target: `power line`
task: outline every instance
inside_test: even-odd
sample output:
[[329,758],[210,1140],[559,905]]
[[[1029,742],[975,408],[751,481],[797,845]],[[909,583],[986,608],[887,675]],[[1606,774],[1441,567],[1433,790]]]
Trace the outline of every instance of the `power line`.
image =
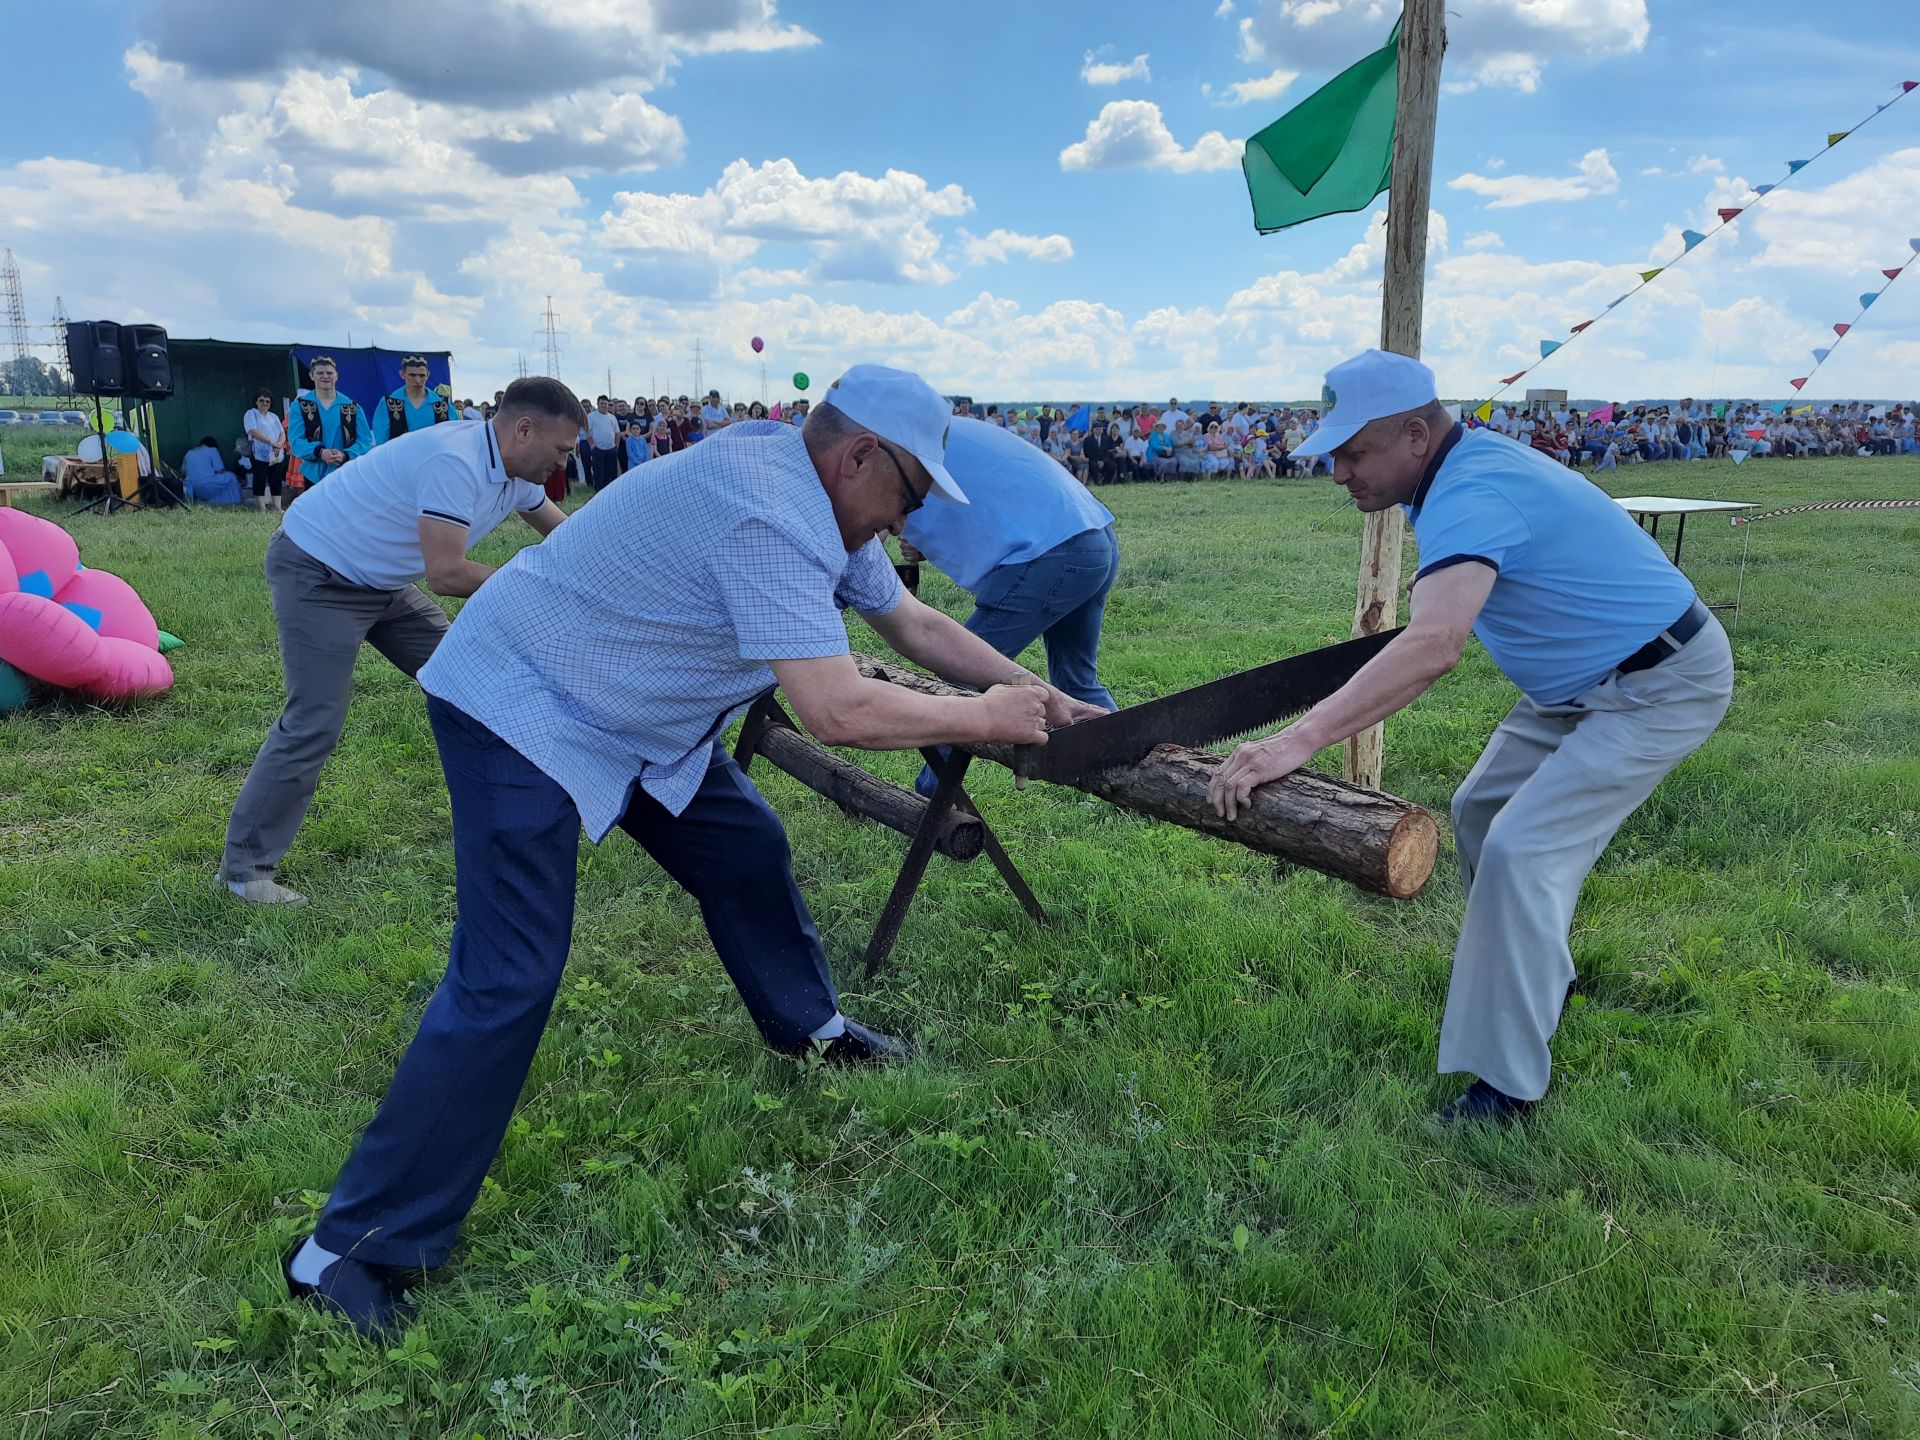
[[559,330],[550,294],[546,299],[543,336],[546,374],[551,377],[558,377],[561,366],[562,341],[567,337]]
[[11,249],[7,249],[0,264],[0,288],[4,288],[7,313],[8,336],[14,359],[21,362],[29,359],[32,345],[26,314],[21,275]]

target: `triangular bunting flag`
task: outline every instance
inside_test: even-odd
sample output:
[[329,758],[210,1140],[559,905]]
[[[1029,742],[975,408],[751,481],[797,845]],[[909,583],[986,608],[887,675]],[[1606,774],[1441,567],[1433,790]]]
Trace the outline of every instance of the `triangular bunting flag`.
[[1788,161],[1790,174],[1797,173],[1799,169],[1803,168],[1810,162],[1804,158],[1799,160],[1792,160]]
[[1903,93],[1907,93],[1920,86],[1920,81],[1910,81],[1902,81],[1902,89]]
[[1492,402],[1490,400],[1483,403],[1473,411],[1474,417],[1484,424],[1490,423],[1492,406]]
[[1664,266],[1646,271],[1639,272],[1643,282],[1649,282],[1663,271]]
[[1838,336],[1844,336],[1852,326],[1847,323],[1834,323],[1833,328]]
[[1890,280],[1898,278],[1902,272],[1902,268],[1888,268],[1882,270],[1882,274]]
[[1549,356],[1560,347],[1562,342],[1548,341],[1542,340],[1540,344],[1540,352],[1542,359]]
[[1816,360],[1816,365],[1822,364],[1831,352],[1831,347],[1824,348],[1816,348],[1811,352]]
[[1750,452],[1743,450],[1735,450],[1730,453],[1730,457],[1733,463],[1736,467],[1742,463],[1747,459]]
[[1770,184],[1753,187],[1757,195],[1763,196],[1769,193],[1775,186]]
[[1578,334],[1582,332],[1594,322],[1590,320],[1578,324],[1571,328],[1570,334]]
[[1920,238],[1911,238],[1909,241],[1910,248],[1917,253],[1920,253]]
[[1685,248],[1689,251],[1703,241],[1706,237],[1700,232],[1689,229],[1683,231],[1683,240]]
[[1716,213],[1723,223],[1728,223],[1742,212],[1742,207],[1724,207],[1718,209]]
[[1499,383],[1503,386],[1507,386],[1513,384],[1523,377],[1526,372],[1522,371],[1508,377],[1503,378]]
[[1876,293],[1864,293],[1859,297],[1863,310],[1871,306],[1878,297]]
[[1621,303],[1627,296],[1623,295],[1609,302],[1605,308],[1609,310]]
[[1827,143],[1829,147],[1833,146],[1846,137],[1850,132],[1830,132],[1827,138]]
[[1798,378],[1792,379],[1789,382],[1797,391],[1803,387],[1806,382],[1807,377],[1802,377]]

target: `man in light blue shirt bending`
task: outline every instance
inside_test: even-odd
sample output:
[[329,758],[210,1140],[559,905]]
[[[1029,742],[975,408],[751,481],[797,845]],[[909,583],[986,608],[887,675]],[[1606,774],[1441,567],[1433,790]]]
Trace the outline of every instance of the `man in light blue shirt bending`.
[[[1010,430],[982,421],[957,416],[951,423],[946,462],[972,502],[962,507],[935,497],[908,519],[900,537],[906,558],[924,557],[975,598],[976,606],[964,625],[1006,657],[1017,657],[1037,639],[1044,640],[1049,681],[1070,696],[1109,711],[1116,707],[1096,670],[1106,600],[1118,570],[1118,551],[1111,513],[1063,465]],[[915,789],[930,797],[937,782],[931,768],[923,768]]]
[[1575,974],[1568,934],[1584,879],[1619,827],[1718,725],[1732,698],[1733,664],[1726,633],[1659,547],[1606,493],[1555,461],[1488,428],[1465,431],[1437,401],[1434,373],[1417,361],[1375,350],[1337,366],[1326,375],[1334,406],[1304,448],[1333,457],[1334,475],[1364,513],[1404,505],[1419,544],[1408,627],[1340,690],[1275,736],[1240,746],[1214,776],[1209,798],[1231,820],[1256,787],[1295,771],[1322,748],[1345,740],[1404,707],[1456,664],[1471,632],[1522,694],[1453,798],[1452,815],[1466,904],[1439,1042],[1439,1070],[1474,1076],[1469,1089],[1439,1114],[1442,1121],[1510,1121],[1527,1114],[1549,1089],[1550,1043]]
[[[805,428],[748,421],[618,478],[542,544],[524,549],[479,590],[420,674],[450,793],[458,910],[447,971],[380,1107],[340,1175],[314,1234],[284,1266],[291,1293],[343,1313],[365,1334],[403,1323],[410,1272],[444,1264],[506,1132],[570,951],[580,828],[596,844],[620,827],[697,900],[714,947],[767,1045],[839,1066],[904,1059],[911,1047],[843,1015],[820,938],[793,876],[789,846],[779,819],[719,742],[731,719],[777,680],[798,719],[823,743],[879,750],[980,742],[1045,743],[1046,729],[1092,713],[905,592],[879,542],[933,494],[967,503],[943,463],[948,406],[918,375],[868,364],[852,368]],[[899,654],[984,694],[936,699],[859,675],[841,611],[855,608]]]

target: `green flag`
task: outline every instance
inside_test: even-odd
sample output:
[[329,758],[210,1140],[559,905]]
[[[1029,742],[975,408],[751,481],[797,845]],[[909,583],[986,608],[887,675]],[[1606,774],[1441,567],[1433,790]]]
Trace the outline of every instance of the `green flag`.
[[1397,22],[1386,46],[1360,60],[1246,142],[1242,162],[1258,231],[1269,233],[1323,216],[1362,209],[1390,185],[1397,100],[1398,43],[1400,28]]

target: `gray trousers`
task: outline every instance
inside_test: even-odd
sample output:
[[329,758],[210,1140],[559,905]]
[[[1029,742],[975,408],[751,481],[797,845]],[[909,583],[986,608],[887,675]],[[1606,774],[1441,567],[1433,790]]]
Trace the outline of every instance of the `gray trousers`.
[[267,547],[264,567],[275,616],[285,677],[286,705],[259,750],[236,801],[228,826],[221,874],[237,881],[273,876],[305,816],[324,764],[338,741],[347,714],[354,666],[363,640],[412,677],[433,653],[450,622],[438,605],[413,585],[394,590],[372,589],[349,582],[277,531]]
[[1586,876],[1621,824],[1648,798],[1662,778],[1711,734],[1729,707],[1733,678],[1732,656],[1724,629],[1712,619],[1680,650],[1652,669],[1612,676],[1566,705],[1542,705],[1524,696],[1503,721],[1452,801],[1455,841],[1467,905],[1455,956],[1437,1058],[1440,1073],[1469,1072],[1513,1097],[1537,1101],[1549,1088],[1550,1042],[1575,973],[1568,940],[1574,909]]

